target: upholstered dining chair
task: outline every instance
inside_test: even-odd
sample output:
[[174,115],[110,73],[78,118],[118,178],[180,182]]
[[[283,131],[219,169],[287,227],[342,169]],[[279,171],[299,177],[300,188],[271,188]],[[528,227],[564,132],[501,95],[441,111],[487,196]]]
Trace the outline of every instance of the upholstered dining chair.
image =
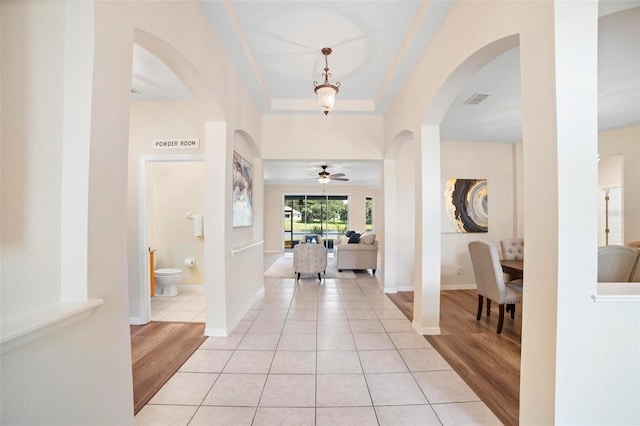
[[[502,259],[509,260],[524,260],[524,238],[510,238],[501,240],[500,243],[502,254]],[[505,273],[505,282],[517,282],[518,279],[522,278],[522,276],[514,276]]]
[[598,282],[627,282],[632,281],[637,264],[640,251],[635,248],[617,245],[603,246],[598,248]]
[[502,254],[502,258],[506,260],[524,260],[524,238],[511,238],[509,239],[504,239],[500,241],[501,248]]
[[512,283],[505,284],[502,270],[500,264],[498,251],[495,245],[484,241],[472,241],[468,245],[476,281],[478,296],[478,307],[476,319],[479,321],[481,317],[483,308],[483,297],[487,297],[487,316],[490,316],[490,308],[492,300],[499,303],[499,319],[497,329],[497,334],[501,333],[504,320],[505,304],[509,307],[512,320],[515,315],[515,305],[522,302],[522,286]]
[[297,275],[296,280],[299,280],[301,273],[317,273],[318,279],[322,280],[320,273],[326,273],[327,261],[327,250],[322,243],[302,243],[296,245],[293,250],[293,267],[294,271]]

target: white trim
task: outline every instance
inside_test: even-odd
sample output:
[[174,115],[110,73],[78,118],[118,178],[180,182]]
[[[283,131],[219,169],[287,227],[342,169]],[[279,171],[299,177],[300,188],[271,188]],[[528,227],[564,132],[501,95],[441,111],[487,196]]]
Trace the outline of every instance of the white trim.
[[264,296],[265,290],[263,285],[249,300],[245,305],[240,311],[234,320],[231,321],[228,328],[231,331],[235,329],[236,327],[243,319],[256,302]]
[[103,304],[103,299],[92,298],[85,301],[69,302],[58,302],[41,307],[13,316],[2,321],[0,341],[0,353],[8,352],[42,337],[53,333],[63,328],[80,321],[91,315],[95,308]]
[[385,287],[384,289],[384,293],[387,294],[396,294],[398,291],[396,287]]
[[396,287],[397,291],[400,292],[414,291],[414,286],[400,286]]
[[154,155],[140,156],[139,161],[138,194],[138,226],[139,268],[138,272],[139,316],[139,320],[141,324],[145,324],[149,322],[151,317],[151,310],[149,270],[148,251],[147,240],[148,242],[147,227],[147,168],[149,163],[156,162],[193,162],[200,161],[204,162],[205,156],[201,154],[184,154],[168,155]]
[[474,284],[450,284],[446,285],[441,285],[441,290],[451,291],[460,290],[476,290],[477,286]]
[[412,326],[419,334],[424,335],[440,335],[441,333],[440,327],[422,327],[418,325],[415,321],[412,321]]
[[591,297],[594,302],[640,302],[640,295],[600,295],[592,294]]
[[205,328],[205,335],[215,337],[225,337],[229,335],[243,319],[246,315],[248,311],[255,303],[258,300],[263,296],[265,292],[264,287],[261,287],[251,298],[245,306],[240,311],[236,318],[230,322],[227,328]]
[[140,317],[130,317],[129,320],[129,324],[132,325],[144,325],[147,324],[141,321]]
[[232,249],[231,254],[232,256],[243,251],[262,244],[264,243],[264,240],[258,240],[260,241],[255,241]]
[[602,282],[597,284],[597,294],[592,294],[591,297],[594,302],[640,302],[640,282],[632,282],[608,283]]

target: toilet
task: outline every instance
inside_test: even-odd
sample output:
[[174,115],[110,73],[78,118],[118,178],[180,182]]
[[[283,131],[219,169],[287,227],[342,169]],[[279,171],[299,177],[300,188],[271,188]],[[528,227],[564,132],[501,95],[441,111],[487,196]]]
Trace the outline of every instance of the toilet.
[[178,295],[177,285],[181,278],[183,270],[175,268],[166,268],[164,269],[158,269],[154,271],[155,285],[155,295],[162,297],[172,297]]

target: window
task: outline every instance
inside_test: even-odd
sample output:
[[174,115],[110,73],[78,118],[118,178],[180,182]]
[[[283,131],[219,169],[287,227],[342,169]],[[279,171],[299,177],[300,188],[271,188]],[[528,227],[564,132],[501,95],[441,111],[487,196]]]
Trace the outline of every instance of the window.
[[373,198],[371,197],[366,197],[365,202],[365,206],[366,212],[365,210],[366,230],[369,231],[373,231]]
[[314,234],[321,235],[324,240],[331,240],[346,232],[348,224],[348,197],[344,195],[286,195],[284,206],[284,248],[292,248],[307,234]]

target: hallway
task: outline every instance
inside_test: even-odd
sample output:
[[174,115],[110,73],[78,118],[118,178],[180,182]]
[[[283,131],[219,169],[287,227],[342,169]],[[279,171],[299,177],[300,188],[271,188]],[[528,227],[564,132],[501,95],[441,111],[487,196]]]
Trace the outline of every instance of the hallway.
[[265,292],[229,337],[209,337],[194,354],[135,417],[135,425],[271,425],[276,424],[309,425],[341,424],[378,425],[396,424],[415,425],[501,424],[498,420],[427,341],[416,333],[402,312],[379,290],[377,278],[365,272],[356,272],[356,279],[326,279],[320,284],[312,278],[303,278],[297,283],[291,278],[265,278]]

